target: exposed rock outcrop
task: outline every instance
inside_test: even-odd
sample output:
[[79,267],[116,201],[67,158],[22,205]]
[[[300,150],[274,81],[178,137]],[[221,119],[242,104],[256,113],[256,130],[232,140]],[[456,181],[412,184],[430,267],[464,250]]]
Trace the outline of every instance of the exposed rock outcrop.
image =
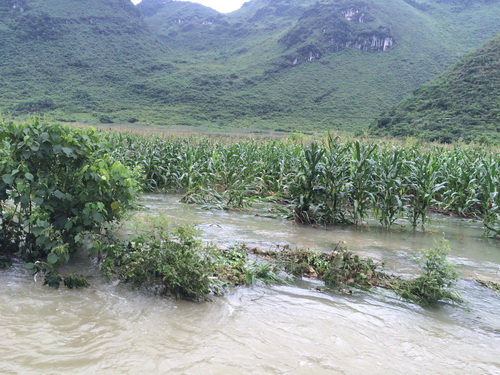
[[395,44],[395,39],[392,35],[389,28],[379,23],[371,14],[369,4],[362,2],[354,2],[350,5],[326,4],[317,3],[305,11],[297,24],[279,41],[290,52],[285,56],[291,65],[296,65],[302,62],[311,62],[319,59],[326,54],[332,51],[338,51],[348,48],[369,52],[382,52],[390,50]]

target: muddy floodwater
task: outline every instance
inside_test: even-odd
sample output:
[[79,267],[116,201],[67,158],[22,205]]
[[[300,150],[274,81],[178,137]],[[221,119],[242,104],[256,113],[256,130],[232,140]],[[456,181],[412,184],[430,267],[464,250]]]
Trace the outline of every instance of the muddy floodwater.
[[388,291],[380,290],[343,295],[316,291],[317,283],[305,280],[293,285],[264,287],[238,288],[224,297],[205,303],[194,303],[152,296],[117,283],[104,283],[90,262],[83,257],[70,266],[90,277],[91,287],[82,290],[52,289],[43,286],[40,278],[34,279],[18,264],[6,271],[0,271],[0,374],[341,374],[500,374],[500,296],[474,281],[477,277],[500,282],[500,242],[483,238],[481,223],[435,216],[432,226],[425,233],[396,228],[391,234],[376,227],[323,229],[296,226],[286,220],[263,217],[264,212],[238,212],[208,211],[178,203],[179,196],[148,195],[142,200],[146,211],[197,225],[203,239],[225,246],[236,243],[269,248],[286,244],[320,250],[329,250],[340,243],[363,255],[387,262],[386,269],[404,275],[414,274],[417,270],[414,257],[419,249],[433,247],[435,239],[446,238],[451,243],[451,258],[462,274],[458,289],[465,303],[458,306],[443,305],[426,309],[400,300]]

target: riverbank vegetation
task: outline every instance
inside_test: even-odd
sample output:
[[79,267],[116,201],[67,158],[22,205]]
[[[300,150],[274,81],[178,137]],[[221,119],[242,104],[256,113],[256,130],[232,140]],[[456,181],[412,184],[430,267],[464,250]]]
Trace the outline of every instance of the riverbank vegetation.
[[139,288],[149,289],[159,294],[166,294],[189,300],[205,300],[212,296],[220,296],[237,286],[249,286],[256,283],[267,284],[281,284],[292,283],[295,279],[320,280],[325,284],[323,289],[348,294],[376,287],[390,289],[403,299],[425,306],[443,302],[457,303],[463,301],[453,289],[459,274],[447,259],[449,249],[446,241],[421,253],[421,274],[413,278],[402,278],[386,271],[383,263],[378,263],[369,258],[362,258],[346,248],[338,246],[331,251],[319,252],[303,248],[279,247],[272,249],[249,248],[244,245],[230,247],[225,249],[211,244],[204,244],[197,236],[197,232],[193,227],[184,225],[173,225],[164,219],[148,215],[140,228],[135,228],[125,241],[115,238],[105,244],[104,258],[100,264],[101,270],[108,279],[116,278]]
[[256,282],[273,283],[287,282],[291,276],[321,279],[326,286],[349,291],[377,286],[392,289],[401,297],[422,304],[461,300],[449,289],[458,276],[446,259],[446,249],[442,246],[424,253],[422,275],[414,279],[403,279],[384,272],[383,265],[360,257],[347,249],[337,248],[329,252],[318,253],[305,249],[252,250],[243,246],[224,249],[200,242],[193,228],[173,225],[151,218],[144,227],[116,238],[110,230],[134,204],[138,189],[160,192],[183,192],[183,201],[203,205],[207,208],[243,209],[257,203],[271,216],[289,218],[302,225],[365,225],[370,220],[377,220],[386,230],[397,224],[424,228],[428,223],[428,210],[437,210],[483,220],[488,235],[498,235],[499,216],[498,177],[498,152],[463,147],[447,148],[418,145],[402,146],[339,139],[329,136],[323,139],[307,140],[300,136],[279,140],[244,140],[228,142],[214,138],[164,138],[76,129],[34,121],[28,125],[0,124],[0,206],[1,262],[6,266],[13,257],[23,258],[29,271],[43,274],[47,285],[56,288],[62,283],[69,288],[87,286],[87,280],[76,274],[61,275],[60,269],[76,251],[85,250],[99,265],[104,275],[180,298],[200,300],[210,295],[220,295],[238,285],[250,285]]
[[212,138],[164,138],[123,133],[106,133],[110,143],[115,145],[112,156],[130,167],[141,167],[144,173],[144,186],[146,190],[160,192],[182,192],[184,202],[201,204],[208,208],[241,209],[258,202],[267,202],[270,215],[288,216],[300,224],[329,225],[363,225],[373,218],[388,230],[396,224],[423,229],[429,222],[429,212],[439,212],[483,221],[486,235],[498,236],[500,232],[499,155],[498,150],[460,145],[446,147],[412,142],[408,145],[370,141],[346,140],[331,136],[310,140],[296,135],[280,140],[246,140],[226,142]]
[[110,223],[120,219],[132,206],[139,187],[140,175],[109,156],[107,145],[93,129],[82,130],[49,124],[34,120],[31,124],[0,124],[0,239],[2,263],[8,264],[13,256],[20,256],[34,274],[43,272],[46,284],[56,288],[63,282],[70,287],[85,285],[85,281],[76,275],[69,275],[64,278],[58,272],[59,267],[67,263],[74,252],[83,246],[93,254],[97,251],[91,238],[105,232]]

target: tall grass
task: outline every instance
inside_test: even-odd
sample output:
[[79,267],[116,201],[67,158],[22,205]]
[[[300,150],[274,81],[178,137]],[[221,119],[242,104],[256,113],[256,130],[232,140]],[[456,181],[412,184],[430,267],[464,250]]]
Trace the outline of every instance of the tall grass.
[[389,229],[395,222],[406,223],[414,228],[428,224],[428,212],[432,210],[483,220],[488,233],[498,236],[500,219],[499,179],[498,174],[500,160],[498,152],[463,147],[447,148],[416,145],[400,146],[394,144],[347,141],[343,144],[339,138],[329,138],[299,143],[288,140],[246,140],[225,142],[211,138],[164,138],[123,133],[107,133],[116,147],[114,152],[126,165],[143,167],[146,191],[179,192],[184,194],[184,201],[227,209],[243,208],[258,200],[273,201],[282,206],[297,223],[327,225],[349,223],[362,226],[370,218],[376,218],[383,227]]

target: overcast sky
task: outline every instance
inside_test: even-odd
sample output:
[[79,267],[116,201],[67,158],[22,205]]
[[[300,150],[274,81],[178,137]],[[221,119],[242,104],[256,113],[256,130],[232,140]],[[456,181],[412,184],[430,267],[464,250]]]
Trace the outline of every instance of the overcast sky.
[[[188,0],[191,2],[198,3],[212,8],[222,13],[226,13],[231,12],[240,8],[244,2],[248,1],[250,0]],[[142,0],[132,0],[133,3],[136,4]]]

